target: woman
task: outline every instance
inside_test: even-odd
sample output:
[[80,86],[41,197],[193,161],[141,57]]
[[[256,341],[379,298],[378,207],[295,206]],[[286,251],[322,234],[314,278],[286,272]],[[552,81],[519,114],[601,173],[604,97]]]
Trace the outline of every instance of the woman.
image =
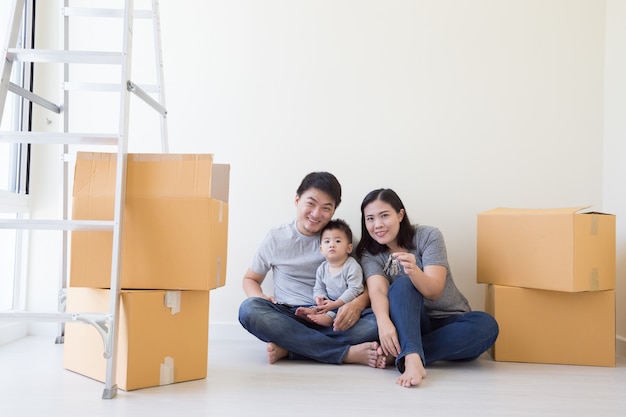
[[466,361],[476,359],[494,343],[498,334],[498,326],[494,318],[483,312],[472,312],[466,299],[455,286],[448,263],[444,240],[440,231],[435,227],[411,224],[403,204],[397,194],[392,189],[380,189],[370,192],[361,204],[362,224],[362,236],[355,253],[360,258],[379,332],[381,356],[395,359],[396,368],[402,373],[397,382],[401,387],[417,386],[426,375],[425,366],[434,362],[444,360]]

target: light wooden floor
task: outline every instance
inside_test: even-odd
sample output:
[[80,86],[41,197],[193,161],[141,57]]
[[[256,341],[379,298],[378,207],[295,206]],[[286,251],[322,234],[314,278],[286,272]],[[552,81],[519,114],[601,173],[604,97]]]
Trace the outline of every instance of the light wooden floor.
[[217,417],[242,416],[357,416],[361,417],[446,416],[626,416],[626,359],[618,358],[618,367],[610,368],[492,362],[488,356],[471,363],[459,364],[440,364],[429,368],[427,378],[419,388],[407,389],[394,384],[398,373],[393,369],[380,370],[354,365],[337,366],[283,361],[274,365],[266,364],[264,343],[254,341],[210,340],[208,379],[128,392],[120,391],[114,400],[101,400],[103,384],[62,369],[62,345],[55,345],[52,339],[40,337],[27,337],[0,347],[0,416],[95,417],[101,416],[166,417],[190,416]]

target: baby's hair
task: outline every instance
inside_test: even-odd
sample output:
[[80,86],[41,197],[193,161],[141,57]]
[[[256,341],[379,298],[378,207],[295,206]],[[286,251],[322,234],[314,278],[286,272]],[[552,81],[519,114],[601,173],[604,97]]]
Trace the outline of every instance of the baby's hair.
[[320,237],[324,234],[325,231],[330,230],[338,230],[343,231],[346,235],[348,242],[352,244],[353,237],[351,229],[345,221],[341,219],[335,219],[328,222],[321,230]]

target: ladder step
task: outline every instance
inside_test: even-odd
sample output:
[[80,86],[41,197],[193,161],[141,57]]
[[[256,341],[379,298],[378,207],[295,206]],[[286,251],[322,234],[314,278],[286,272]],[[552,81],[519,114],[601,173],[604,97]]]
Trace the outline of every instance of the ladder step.
[[35,321],[58,322],[85,321],[83,322],[105,322],[111,320],[112,315],[109,313],[75,313],[55,312],[45,313],[31,312],[16,310],[7,310],[9,311],[0,312],[0,320]]
[[[65,7],[63,10],[63,15],[69,17],[108,17],[119,18],[124,17],[125,10],[121,9],[115,9],[88,7],[87,8],[81,7]],[[154,18],[151,10],[133,10],[133,18],[150,19]]]
[[57,230],[80,231],[113,231],[114,221],[110,220],[50,220],[28,219],[0,219],[0,229],[18,229],[41,230]]
[[123,61],[123,54],[119,52],[74,51],[58,50],[24,49],[10,48],[7,51],[7,61],[15,61],[41,63],[65,63],[88,64],[116,64],[121,65]]
[[73,133],[51,132],[0,132],[0,143],[4,142],[15,143],[47,144],[100,145],[104,146],[109,145],[117,145],[119,141],[119,134],[95,134]]

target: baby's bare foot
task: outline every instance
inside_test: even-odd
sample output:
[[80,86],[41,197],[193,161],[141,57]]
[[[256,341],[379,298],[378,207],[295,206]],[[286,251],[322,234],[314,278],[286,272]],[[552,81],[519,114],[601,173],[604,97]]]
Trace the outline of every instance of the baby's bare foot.
[[305,319],[310,322],[314,322],[315,321],[311,320],[310,316],[313,315],[317,314],[317,309],[314,307],[298,307],[295,312],[295,315],[301,318]]
[[312,314],[308,315],[308,319],[313,322],[321,326],[328,327],[332,325],[334,321],[332,317],[325,313],[318,313],[316,314]]

